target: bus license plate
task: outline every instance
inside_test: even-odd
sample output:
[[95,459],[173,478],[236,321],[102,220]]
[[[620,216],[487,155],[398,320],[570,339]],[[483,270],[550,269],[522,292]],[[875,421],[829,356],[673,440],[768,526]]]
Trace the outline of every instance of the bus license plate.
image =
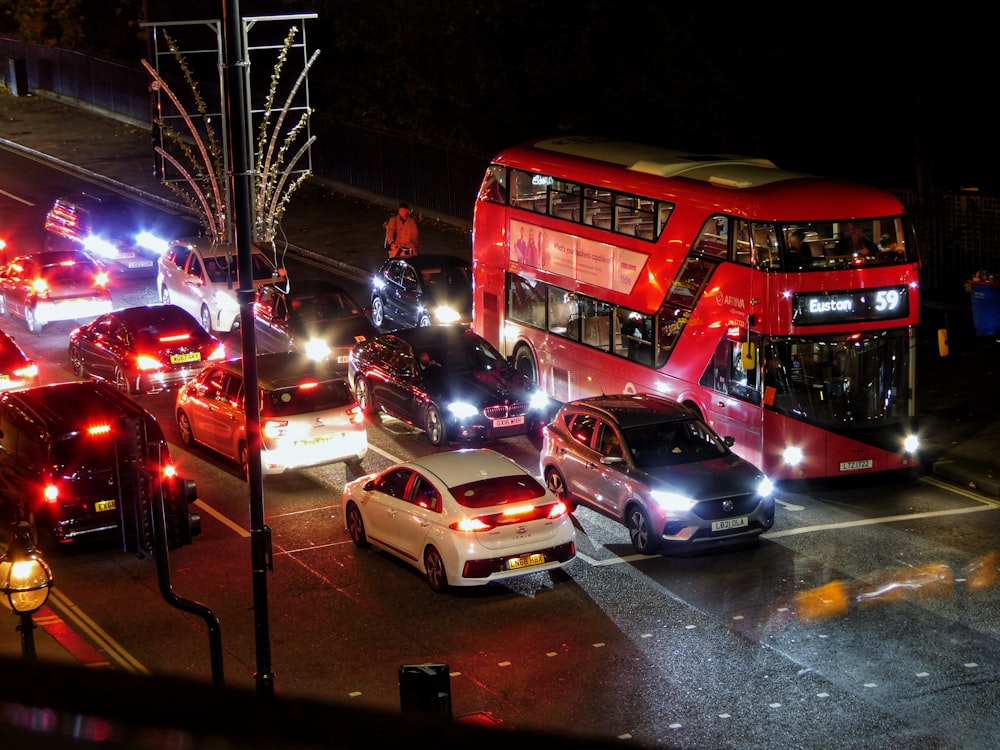
[[101,512],[115,510],[116,508],[116,502],[113,498],[109,500],[99,501],[95,502],[95,508],[96,512]]
[[507,565],[509,570],[519,569],[542,564],[545,562],[545,555],[541,553],[525,555],[516,558],[512,558],[507,561]]
[[492,420],[492,426],[495,428],[500,428],[523,425],[525,421],[524,415],[521,416],[496,419]]
[[839,469],[841,472],[868,469],[873,468],[873,459],[866,459],[862,460],[857,460],[840,462]]
[[748,526],[748,517],[741,517],[721,520],[712,522],[711,528],[713,532],[729,530]]

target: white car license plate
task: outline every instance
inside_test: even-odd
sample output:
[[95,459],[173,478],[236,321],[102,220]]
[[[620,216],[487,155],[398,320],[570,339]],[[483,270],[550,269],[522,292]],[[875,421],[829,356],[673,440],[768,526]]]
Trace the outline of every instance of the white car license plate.
[[524,415],[521,416],[496,419],[492,420],[492,426],[495,428],[499,428],[523,425],[525,421]]
[[748,526],[748,516],[720,520],[712,522],[711,527],[713,532],[729,530]]
[[839,470],[843,472],[846,471],[851,471],[867,469],[871,469],[873,466],[873,459],[865,459],[863,460],[845,461],[839,463]]

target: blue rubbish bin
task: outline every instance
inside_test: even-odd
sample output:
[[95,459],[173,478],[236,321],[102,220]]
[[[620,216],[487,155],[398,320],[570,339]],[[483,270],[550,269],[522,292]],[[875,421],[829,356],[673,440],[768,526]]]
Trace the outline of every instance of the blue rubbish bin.
[[986,337],[995,335],[1000,328],[1000,282],[988,282],[970,281],[973,319],[976,335]]

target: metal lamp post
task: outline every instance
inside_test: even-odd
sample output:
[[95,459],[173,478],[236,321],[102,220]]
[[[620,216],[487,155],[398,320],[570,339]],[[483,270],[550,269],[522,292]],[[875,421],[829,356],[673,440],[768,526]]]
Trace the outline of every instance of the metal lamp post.
[[0,591],[6,599],[13,613],[18,615],[20,619],[17,629],[21,632],[23,658],[30,661],[37,661],[34,639],[32,615],[45,604],[49,596],[53,581],[51,570],[32,543],[30,524],[22,521],[14,524],[11,540],[6,552],[0,559]]

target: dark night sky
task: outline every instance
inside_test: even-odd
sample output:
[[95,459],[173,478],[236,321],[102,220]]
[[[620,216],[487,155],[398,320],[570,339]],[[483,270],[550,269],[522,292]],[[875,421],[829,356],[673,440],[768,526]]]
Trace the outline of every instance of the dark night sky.
[[525,138],[570,132],[617,135],[673,147],[765,156],[788,168],[856,179],[889,187],[915,187],[918,177],[942,188],[976,185],[984,189],[1000,188],[990,140],[995,43],[984,18],[962,3],[930,12],[912,5],[843,2],[811,4],[798,12],[781,3],[676,3],[665,0],[369,0],[224,0],[214,14],[191,0],[146,0],[151,20],[221,18],[223,8],[238,8],[242,16],[314,12],[320,17],[307,25],[309,46],[322,52],[309,82],[314,106],[353,122],[414,133],[421,137],[490,152]]

